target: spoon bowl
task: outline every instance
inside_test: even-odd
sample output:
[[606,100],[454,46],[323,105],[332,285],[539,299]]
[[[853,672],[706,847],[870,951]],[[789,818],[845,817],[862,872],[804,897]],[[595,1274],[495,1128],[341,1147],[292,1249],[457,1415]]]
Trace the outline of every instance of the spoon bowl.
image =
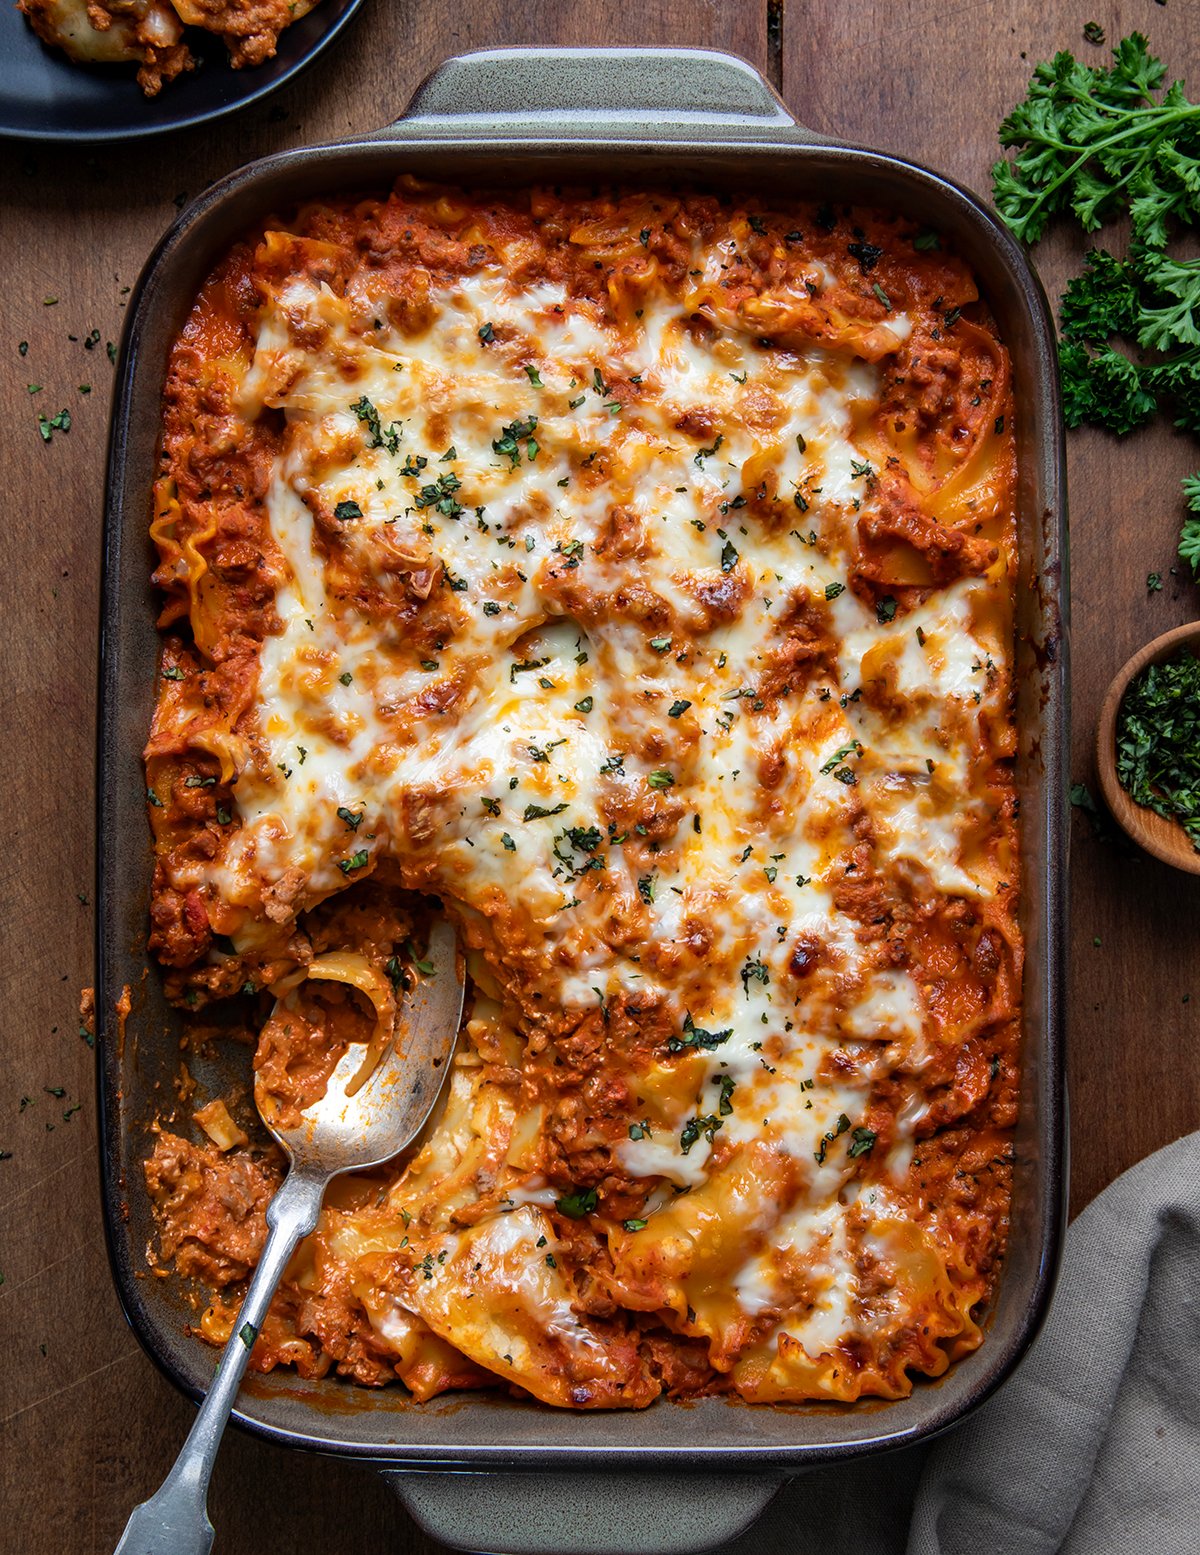
[[1200,856],[1181,824],[1137,803],[1121,784],[1117,772],[1117,726],[1121,703],[1132,681],[1150,664],[1161,663],[1187,648],[1200,655],[1200,622],[1193,622],[1164,633],[1147,644],[1124,665],[1110,685],[1103,702],[1097,726],[1096,745],[1097,770],[1103,796],[1115,820],[1136,844],[1159,860],[1188,873],[1200,874]]

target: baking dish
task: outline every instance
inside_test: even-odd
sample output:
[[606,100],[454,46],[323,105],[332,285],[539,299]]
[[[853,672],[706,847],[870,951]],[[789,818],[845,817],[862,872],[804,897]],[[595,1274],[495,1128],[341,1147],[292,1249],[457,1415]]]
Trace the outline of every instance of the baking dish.
[[[761,1407],[715,1399],[630,1413],[569,1414],[490,1394],[452,1395],[418,1406],[399,1388],[373,1392],[277,1372],[244,1388],[237,1419],[276,1441],[370,1461],[391,1474],[413,1513],[438,1536],[461,1547],[526,1551],[559,1549],[568,1525],[572,1550],[620,1552],[706,1548],[744,1528],[788,1474],[816,1463],[911,1444],[947,1428],[985,1398],[1017,1364],[1046,1312],[1056,1269],[1064,1206],[1062,1008],[1066,883],[1067,624],[1063,457],[1053,334],[1044,296],[1018,245],[972,195],[934,173],[881,153],[831,142],[797,126],[760,76],[738,59],[702,50],[493,50],[448,60],[419,89],[399,122],[371,136],[277,155],[232,173],[183,213],[150,260],[135,292],[122,346],[110,444],[102,606],[97,994],[104,1201],[114,1277],[130,1323],[155,1362],[192,1397],[206,1389],[218,1353],[185,1333],[190,1310],[176,1281],[139,1279],[152,1229],[140,1172],[150,1121],[170,1097],[179,1065],[178,1028],[144,952],[151,855],[140,755],[150,721],[158,644],[147,530],[164,373],[170,344],[213,260],[254,220],[313,195],[387,186],[401,170],[473,185],[545,181],[652,182],[767,192],[774,201],[813,196],[890,207],[940,230],[974,269],[1012,354],[1017,411],[1020,566],[1017,603],[1018,783],[1022,807],[1025,1050],[1009,1254],[981,1349],[905,1400],[862,1406]],[[198,1082],[213,1093],[245,1072],[245,1053],[188,1056]],[[125,984],[135,993],[123,1040],[113,1010]],[[629,1495],[631,1473],[653,1479]]]

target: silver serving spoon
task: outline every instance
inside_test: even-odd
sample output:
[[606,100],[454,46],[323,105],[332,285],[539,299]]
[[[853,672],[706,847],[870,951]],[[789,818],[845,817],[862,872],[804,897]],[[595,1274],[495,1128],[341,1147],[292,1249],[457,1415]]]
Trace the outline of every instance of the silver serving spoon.
[[352,1044],[333,1071],[324,1098],[305,1110],[298,1126],[284,1131],[263,1120],[289,1157],[289,1173],[267,1209],[268,1238],[210,1389],[175,1464],[158,1492],[132,1512],[115,1555],[208,1555],[215,1536],[206,1508],[207,1490],[218,1447],[260,1327],[280,1279],[298,1242],[315,1227],[328,1181],[338,1173],[381,1165],[409,1145],[428,1118],[450,1066],[464,995],[453,929],[442,920],[431,931],[427,956],[433,975],[423,973],[397,1018],[396,1040],[370,1077],[351,1098],[343,1091],[361,1066],[362,1048]]

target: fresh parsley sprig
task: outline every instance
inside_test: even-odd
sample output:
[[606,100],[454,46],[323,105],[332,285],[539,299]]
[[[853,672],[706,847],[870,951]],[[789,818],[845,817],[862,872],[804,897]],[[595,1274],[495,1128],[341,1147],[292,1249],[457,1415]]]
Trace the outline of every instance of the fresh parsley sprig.
[[1182,484],[1190,516],[1183,523],[1179,547],[1179,553],[1182,559],[1191,564],[1194,577],[1200,577],[1200,474],[1184,477]]
[[1159,101],[1153,97],[1166,76],[1163,62],[1150,54],[1146,37],[1135,31],[1115,46],[1111,68],[1084,65],[1066,51],[1036,66],[1026,98],[1002,123],[999,134],[1002,146],[1019,148],[1013,161],[999,161],[993,168],[994,199],[998,210],[1019,238],[1029,243],[1039,240],[1052,216],[1071,211],[1089,232],[1128,208],[1136,241],[1162,248],[1167,242],[1170,219],[1194,220],[1200,212],[1200,167],[1200,106],[1186,100],[1181,82],[1173,82]]
[[[1060,346],[1065,416],[1069,427],[1088,421],[1124,435],[1161,411],[1168,411],[1180,428],[1200,435],[1200,261],[1185,261],[1135,245],[1124,260],[1098,249],[1088,254],[1085,271],[1070,281],[1061,301],[1062,340]],[[1119,348],[1113,340],[1124,340],[1135,355]]]
[[[1094,423],[1123,436],[1162,411],[1170,414],[1179,428],[1200,436],[1200,259],[1180,259],[1165,251],[1173,227],[1200,224],[1200,105],[1188,101],[1181,82],[1173,82],[1156,98],[1167,74],[1162,61],[1150,54],[1146,38],[1136,31],[1120,41],[1107,68],[1082,64],[1066,51],[1036,66],[1026,97],[1000,125],[1001,144],[1018,149],[1014,158],[994,164],[993,195],[998,211],[1021,241],[1037,242],[1054,216],[1071,212],[1088,232],[1125,213],[1133,233],[1126,258],[1095,249],[1061,298],[1060,362],[1066,424]],[[1179,553],[1200,578],[1200,477],[1183,481],[1189,513],[1182,526]]]

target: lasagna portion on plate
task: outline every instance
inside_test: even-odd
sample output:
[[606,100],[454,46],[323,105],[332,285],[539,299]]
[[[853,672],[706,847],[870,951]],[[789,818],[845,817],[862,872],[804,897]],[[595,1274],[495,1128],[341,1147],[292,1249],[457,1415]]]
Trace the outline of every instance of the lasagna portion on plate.
[[319,0],[17,0],[18,6],[43,42],[62,49],[75,62],[94,64],[138,64],[137,80],[146,96],[156,96],[164,83],[193,68],[196,62],[186,41],[185,25],[213,33],[225,42],[233,68],[259,64],[275,55],[278,38],[285,28],[311,11]]
[[[338,1180],[255,1345],[255,1365],[405,1384],[421,1400],[447,1389],[497,1384],[563,1407],[625,1406],[723,1392],[752,1401],[894,1399],[974,1347],[1005,1248],[1016,1106],[1021,982],[1012,664],[1016,481],[1009,359],[970,270],[910,219],[860,209],[644,191],[465,192],[403,179],[389,197],[313,204],[248,236],[214,269],[170,357],[154,518],[164,649],[146,772],[156,850],[151,945],[201,1041],[221,1029],[257,1043],[256,1066],[303,1107],[349,1044],[376,1039],[422,966],[423,926],[436,911],[455,923],[469,976],[466,1014],[443,1101],[415,1148],[389,1170]],[[146,1170],[161,1237],[153,1258],[193,1279],[209,1340],[228,1335],[280,1168],[244,1092],[162,1121]]]

